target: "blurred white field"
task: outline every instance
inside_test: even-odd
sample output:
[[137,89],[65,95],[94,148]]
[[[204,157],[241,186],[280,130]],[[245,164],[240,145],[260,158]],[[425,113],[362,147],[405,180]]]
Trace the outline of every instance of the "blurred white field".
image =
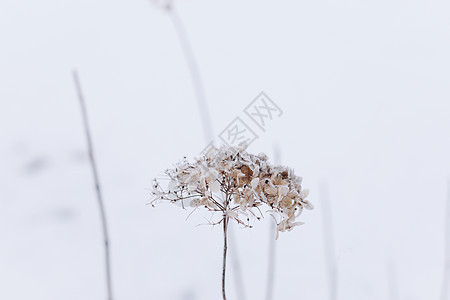
[[[450,55],[450,3],[443,1],[311,1],[227,1],[181,0],[175,3],[193,44],[202,75],[216,135],[237,116],[245,118],[243,110],[263,89],[285,113],[269,124],[266,132],[256,130],[260,138],[249,147],[249,152],[265,152],[272,160],[274,143],[280,146],[282,163],[291,166],[304,178],[303,186],[311,190],[309,198],[316,208],[305,212],[301,218],[306,224],[280,236],[277,242],[275,299],[328,299],[324,254],[319,183],[325,179],[329,184],[339,273],[339,300],[389,299],[388,264],[394,265],[400,300],[439,299],[444,259],[444,213],[450,166]],[[199,211],[186,221],[188,212],[173,206],[146,207],[152,178],[184,156],[194,157],[206,146],[188,70],[169,16],[146,1],[20,1],[4,0],[0,2],[0,240],[0,299],[105,299],[100,222],[76,95],[70,72],[76,66],[84,88],[110,227],[115,299],[211,300],[220,298],[222,229],[200,226],[205,216]],[[230,253],[239,252],[248,300],[263,299],[266,283],[269,217],[250,230],[234,227]],[[228,277],[229,299],[236,299],[232,265]]]

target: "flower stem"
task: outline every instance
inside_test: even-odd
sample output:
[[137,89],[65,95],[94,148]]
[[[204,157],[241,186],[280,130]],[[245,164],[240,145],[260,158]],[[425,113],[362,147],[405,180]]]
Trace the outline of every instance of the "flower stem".
[[227,236],[228,222],[229,220],[227,216],[225,216],[223,222],[224,238],[224,242],[223,261],[222,280],[222,290],[223,300],[226,300],[225,285],[226,264],[227,246]]
[[[277,227],[276,223],[270,223],[269,238],[269,251],[268,268],[268,272],[266,294],[266,300],[273,300],[273,294],[275,277],[276,265],[275,261],[276,255],[276,243],[275,245],[277,231]],[[274,146],[274,161],[277,165],[281,163],[281,155],[280,148],[277,142]]]

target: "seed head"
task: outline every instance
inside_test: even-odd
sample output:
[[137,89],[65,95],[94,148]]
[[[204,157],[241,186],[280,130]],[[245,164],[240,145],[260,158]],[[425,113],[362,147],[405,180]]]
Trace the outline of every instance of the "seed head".
[[251,227],[255,219],[259,220],[263,215],[261,208],[271,215],[277,224],[278,232],[288,231],[304,223],[295,221],[304,209],[313,209],[312,204],[307,200],[308,190],[302,190],[301,184],[302,178],[295,175],[293,169],[283,166],[271,164],[265,154],[253,155],[245,151],[245,145],[237,147],[231,147],[225,146],[206,153],[192,163],[185,158],[175,165],[175,168],[166,170],[165,175],[169,178],[169,182],[164,189],[155,178],[152,193],[154,197],[150,202],[153,206],[157,202],[168,201],[180,205],[184,208],[198,208],[203,207],[212,212],[222,212],[222,218],[229,218],[246,227]]

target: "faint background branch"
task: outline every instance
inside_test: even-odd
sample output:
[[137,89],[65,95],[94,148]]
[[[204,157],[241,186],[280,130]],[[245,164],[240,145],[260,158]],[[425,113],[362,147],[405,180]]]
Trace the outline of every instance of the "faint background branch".
[[450,268],[450,180],[447,180],[447,187],[446,204],[444,230],[445,234],[444,239],[444,267],[442,283],[441,300],[449,300]]
[[397,278],[397,274],[395,265],[394,260],[390,259],[387,262],[387,274],[388,284],[389,300],[399,300],[398,287]]
[[[276,254],[276,240],[275,240],[277,228],[275,222],[270,222],[269,236],[268,255],[268,270],[266,288],[266,300],[273,300],[273,293],[275,281]],[[275,143],[273,148],[274,154],[274,164],[281,164],[281,151],[278,144],[279,143]]]
[[107,293],[107,299],[112,300],[113,298],[112,288],[111,271],[110,250],[108,228],[106,215],[100,182],[99,178],[97,165],[94,153],[93,145],[86,106],[78,74],[75,69],[72,74],[81,110],[86,140],[88,148],[88,153],[93,176],[96,194],[99,207],[102,229],[104,245],[105,269],[105,274]]
[[204,133],[204,137],[207,143],[211,143],[214,139],[212,123],[201,77],[196,59],[184,25],[175,8],[175,4],[170,4],[166,7],[175,29],[189,69],[196,96],[199,112],[202,122],[202,126]]
[[333,231],[332,212],[329,193],[329,185],[326,180],[322,180],[319,187],[321,204],[322,204],[323,228],[324,246],[325,258],[325,262],[327,271],[329,291],[329,300],[336,300],[338,293],[338,279],[336,258],[335,251],[334,235]]

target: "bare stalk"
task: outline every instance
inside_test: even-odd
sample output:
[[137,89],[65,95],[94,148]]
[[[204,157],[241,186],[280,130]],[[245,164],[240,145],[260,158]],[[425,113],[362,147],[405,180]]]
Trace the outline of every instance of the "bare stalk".
[[223,300],[226,300],[225,285],[226,266],[227,246],[227,236],[228,222],[229,220],[227,216],[225,216],[223,220],[224,241],[223,260],[222,280],[222,290]]
[[213,133],[212,124],[211,120],[204,90],[198,66],[196,59],[183,23],[176,10],[173,4],[170,4],[167,8],[173,24],[179,39],[186,61],[188,65],[196,95],[197,102],[202,123],[202,127],[204,132],[204,136],[207,143],[213,142]]
[[[275,264],[276,254],[276,248],[275,239],[277,227],[275,223],[271,222],[270,226],[269,235],[269,244],[268,267],[268,274],[266,288],[267,286],[266,293],[266,300],[273,300],[273,295],[275,276],[275,270],[276,262]],[[275,143],[274,148],[274,160],[275,164],[280,164],[281,160],[281,155],[279,145]]]
[[397,284],[397,278],[395,266],[393,260],[389,260],[387,264],[387,272],[388,272],[387,276],[388,280],[389,296],[389,300],[398,300],[399,298]]
[[329,199],[328,183],[324,181],[321,184],[320,192],[322,193],[321,200],[323,215],[323,230],[325,254],[325,260],[327,268],[328,277],[329,285],[329,300],[336,300],[338,291],[337,290],[338,286],[337,267],[335,256],[335,250],[332,220],[331,209],[331,205]]
[[449,300],[449,292],[450,270],[450,179],[447,183],[447,197],[446,202],[445,225],[445,235],[444,240],[445,238],[444,259],[444,268],[442,284],[441,296],[441,300]]
[[73,78],[79,101],[81,109],[85,134],[86,139],[88,148],[88,153],[94,180],[95,189],[97,197],[102,227],[104,245],[105,265],[105,272],[107,292],[107,299],[112,300],[113,298],[112,290],[111,273],[110,253],[108,229],[105,209],[101,189],[97,168],[96,160],[94,154],[93,146],[88,119],[86,106],[85,103],[78,74],[75,69],[73,72]]

